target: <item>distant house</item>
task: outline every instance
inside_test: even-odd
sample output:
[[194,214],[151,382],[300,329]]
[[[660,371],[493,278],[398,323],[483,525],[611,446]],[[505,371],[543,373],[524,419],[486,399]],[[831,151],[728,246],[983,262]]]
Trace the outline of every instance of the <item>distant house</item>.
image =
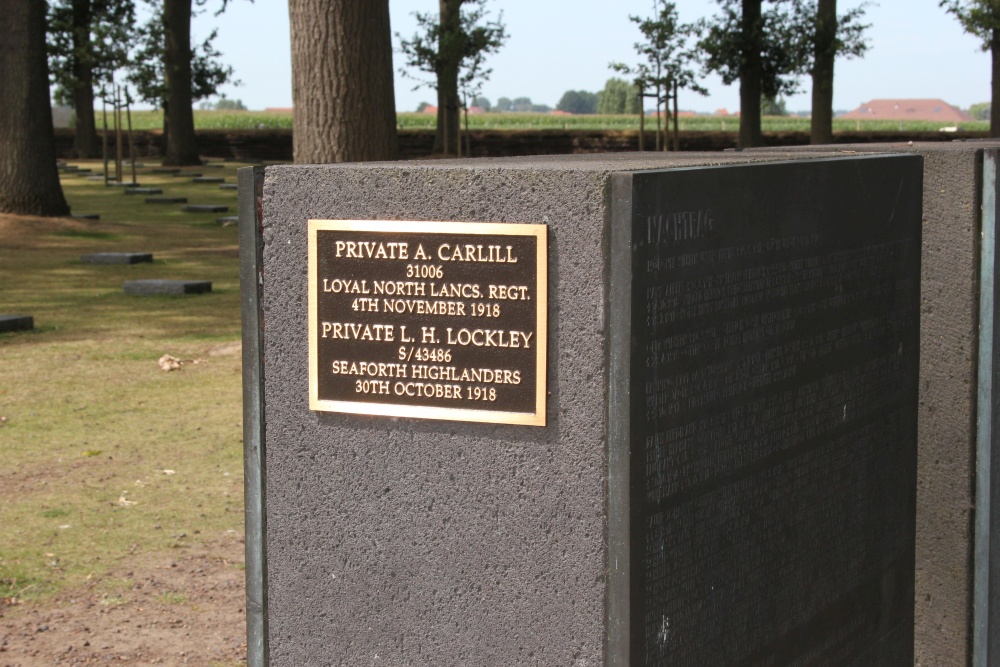
[[863,104],[858,108],[837,118],[863,120],[915,120],[953,122],[960,122],[973,120],[967,113],[951,105],[940,99],[879,99]]

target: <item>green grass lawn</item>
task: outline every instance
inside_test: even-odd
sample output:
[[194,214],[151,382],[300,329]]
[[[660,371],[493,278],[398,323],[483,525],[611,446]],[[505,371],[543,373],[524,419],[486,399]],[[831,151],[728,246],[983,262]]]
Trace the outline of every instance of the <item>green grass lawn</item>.
[[[531,113],[486,113],[470,115],[468,121],[470,129],[509,130],[567,129],[590,130],[639,130],[639,117],[632,115],[575,115],[571,116]],[[196,110],[195,115],[196,129],[291,129],[293,116],[288,111],[228,111]],[[859,121],[834,119],[834,131],[934,131],[953,124],[930,121]],[[732,117],[699,116],[680,118],[679,130],[701,132],[722,131],[737,132],[739,119]],[[809,118],[770,116],[762,119],[763,132],[809,131]],[[401,129],[433,129],[437,120],[434,114],[397,113],[397,126]],[[139,111],[132,114],[133,129],[150,130],[162,129],[163,120],[161,111]],[[988,131],[988,121],[974,121],[958,124],[959,129],[966,131]],[[655,119],[646,118],[647,131],[655,127]],[[98,126],[102,122],[98,115]]]
[[[100,213],[100,222],[0,217],[0,313],[33,315],[35,331],[0,334],[0,566],[0,598],[47,596],[109,569],[140,552],[166,551],[243,528],[239,283],[237,227],[216,224],[219,214],[182,214],[180,205],[147,205],[143,196],[124,195],[122,189],[69,174],[61,176],[64,191],[74,213]],[[138,176],[143,185],[164,188],[164,195],[187,196],[190,203],[226,203],[235,215],[236,192],[142,170]],[[182,297],[131,297],[123,294],[123,281],[143,278],[207,279],[213,282],[212,294]],[[103,251],[153,252],[154,263],[123,266],[83,265],[81,254]],[[156,362],[164,353],[186,360],[179,371],[163,372]],[[235,182],[235,164],[199,171]]]

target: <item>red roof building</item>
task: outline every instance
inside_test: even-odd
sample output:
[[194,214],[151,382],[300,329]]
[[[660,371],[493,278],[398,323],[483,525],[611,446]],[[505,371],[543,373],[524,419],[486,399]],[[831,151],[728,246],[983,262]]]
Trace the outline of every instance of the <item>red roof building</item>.
[[862,104],[859,108],[838,117],[843,119],[878,120],[917,120],[951,122],[960,122],[973,120],[967,113],[939,99],[879,99]]

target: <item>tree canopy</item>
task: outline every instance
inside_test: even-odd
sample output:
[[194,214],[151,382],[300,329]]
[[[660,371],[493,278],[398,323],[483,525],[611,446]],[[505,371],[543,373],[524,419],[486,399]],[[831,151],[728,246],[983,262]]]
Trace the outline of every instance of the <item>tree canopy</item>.
[[568,90],[562,96],[556,106],[556,110],[574,114],[592,114],[597,113],[598,102],[598,98],[597,94],[581,90],[580,91]]
[[487,0],[441,0],[439,14],[414,12],[419,31],[409,40],[400,38],[400,47],[406,58],[406,66],[434,77],[426,80],[413,75],[406,69],[401,70],[403,74],[419,81],[415,87],[429,86],[436,89],[438,97],[438,121],[435,149],[449,154],[458,146],[458,112],[462,106],[460,96],[469,99],[479,95],[482,85],[490,76],[491,70],[485,66],[486,58],[499,50],[507,39],[507,35],[501,12],[496,19],[488,19]]
[[604,114],[638,114],[642,107],[639,97],[640,90],[638,85],[619,78],[611,78],[606,81],[605,86],[597,95],[597,113]]
[[1000,3],[995,0],[940,0],[939,5],[955,16],[966,31],[980,39],[982,51],[991,51],[991,69],[992,73],[990,119],[990,137],[1000,137]]

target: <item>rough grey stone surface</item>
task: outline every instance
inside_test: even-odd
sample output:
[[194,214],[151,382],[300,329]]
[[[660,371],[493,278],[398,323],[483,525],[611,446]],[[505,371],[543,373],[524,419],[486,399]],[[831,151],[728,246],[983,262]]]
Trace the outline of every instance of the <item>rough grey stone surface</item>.
[[228,212],[229,208],[227,205],[205,204],[192,204],[184,206],[182,210],[185,212],[196,213],[223,213]]
[[983,149],[1000,147],[999,141],[899,144],[865,144],[754,150],[754,154],[766,153],[796,157],[814,150],[836,149],[844,154],[899,152],[918,153],[924,157],[924,174],[921,338],[915,604],[915,661],[921,667],[971,664],[973,620],[973,566],[976,447],[976,397],[979,291],[981,176]]
[[33,316],[0,314],[0,333],[23,330],[30,330],[34,328],[33,320]]
[[93,253],[82,255],[80,261],[85,264],[127,264],[146,263],[154,261],[152,253],[107,252],[101,253]]
[[[346,165],[267,167],[263,192],[263,238],[264,422],[266,426],[266,538],[270,664],[274,667],[314,664],[461,665],[604,665],[605,659],[607,430],[607,243],[610,218],[610,174],[614,171],[769,161],[780,156],[733,154],[631,154]],[[306,231],[309,218],[545,223],[549,228],[549,313],[548,424],[545,428],[407,420],[311,412],[308,407]]]
[[137,296],[197,294],[212,292],[212,283],[208,281],[151,279],[147,280],[126,281],[123,286],[125,294]]

